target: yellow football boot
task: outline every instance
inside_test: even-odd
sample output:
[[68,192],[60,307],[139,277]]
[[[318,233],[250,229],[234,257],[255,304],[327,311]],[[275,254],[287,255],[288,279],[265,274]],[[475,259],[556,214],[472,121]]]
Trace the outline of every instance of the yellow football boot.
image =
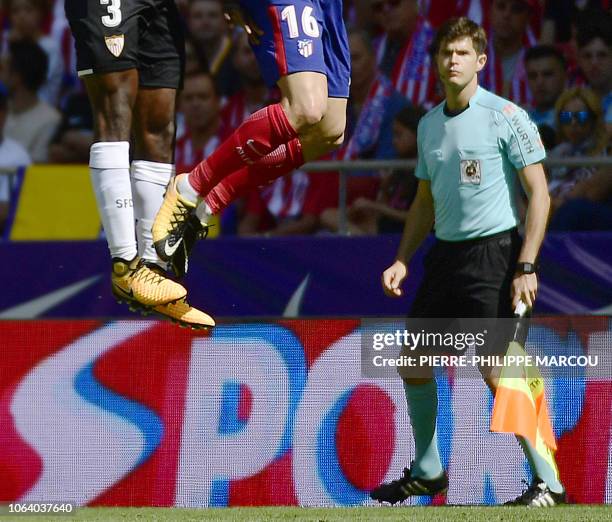
[[161,268],[153,264],[146,264],[140,257],[136,257],[130,262],[118,258],[114,258],[111,278],[112,292],[118,301],[127,303],[131,308],[146,309],[180,300],[186,296],[187,292],[183,286],[169,278]]
[[154,312],[168,319],[182,327],[186,327],[196,330],[206,329],[214,327],[216,323],[212,317],[201,311],[189,305],[184,298],[175,302],[158,306],[153,309]]
[[164,261],[170,261],[181,245],[185,231],[189,218],[195,211],[196,205],[188,201],[179,194],[177,188],[177,180],[189,174],[181,174],[171,179],[166,190],[163,202],[160,209],[155,218],[152,229],[154,246],[159,257]]

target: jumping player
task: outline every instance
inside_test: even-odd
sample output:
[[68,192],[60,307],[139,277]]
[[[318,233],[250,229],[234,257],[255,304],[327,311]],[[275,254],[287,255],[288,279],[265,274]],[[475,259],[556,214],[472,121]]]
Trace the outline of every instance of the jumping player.
[[[90,173],[98,207],[112,259],[111,285],[114,296],[134,309],[146,312],[153,311],[182,325],[196,328],[214,326],[212,318],[187,304],[185,287],[166,277],[166,263],[158,257],[152,245],[151,228],[155,216],[161,205],[165,189],[173,173],[172,155],[175,132],[175,99],[183,71],[184,44],[178,12],[173,0],[134,0],[123,3],[119,0],[65,0],[65,10],[76,44],[78,74],[83,79],[94,113],[94,141],[90,151]],[[133,161],[130,166],[130,133],[134,135]]]
[[255,2],[240,1],[240,9],[228,7],[230,18],[246,30],[265,79],[270,85],[277,84],[281,92],[281,101],[254,113],[209,157],[190,172],[179,175],[170,182],[162,207],[155,220],[153,231],[154,244],[159,256],[165,260],[188,253],[191,241],[184,241],[184,237],[193,237],[191,224],[206,223],[208,216],[221,212],[231,201],[251,188],[263,185],[336,148],[342,143],[346,120],[346,110],[350,79],[350,56],[345,28],[342,17],[342,0],[297,0],[291,3],[279,0],[267,0]]

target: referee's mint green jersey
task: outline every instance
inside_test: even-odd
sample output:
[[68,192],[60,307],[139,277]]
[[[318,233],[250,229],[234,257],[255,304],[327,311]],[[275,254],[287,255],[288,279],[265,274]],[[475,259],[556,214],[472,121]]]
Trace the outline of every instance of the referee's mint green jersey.
[[519,222],[514,196],[518,169],[542,161],[545,157],[545,151],[536,126],[529,118],[526,112],[511,102],[478,87],[465,110],[454,116],[446,114],[445,102],[434,108],[422,118],[418,127],[418,161],[416,176],[421,179],[430,181],[435,213],[435,233],[437,238],[448,241],[458,241],[486,236],[514,228]]

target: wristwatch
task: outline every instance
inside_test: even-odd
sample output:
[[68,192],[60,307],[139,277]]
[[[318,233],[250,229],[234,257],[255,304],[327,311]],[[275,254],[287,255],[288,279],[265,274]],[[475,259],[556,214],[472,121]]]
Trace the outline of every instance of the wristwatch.
[[535,263],[523,262],[518,262],[516,266],[516,273],[525,274],[532,274],[536,273],[537,269],[537,267]]

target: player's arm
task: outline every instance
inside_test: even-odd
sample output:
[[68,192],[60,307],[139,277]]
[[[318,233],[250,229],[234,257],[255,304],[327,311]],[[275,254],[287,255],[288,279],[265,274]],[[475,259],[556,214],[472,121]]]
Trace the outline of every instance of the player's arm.
[[382,274],[382,283],[384,292],[391,297],[398,297],[402,295],[401,285],[408,273],[408,264],[414,254],[430,231],[434,222],[434,208],[430,182],[429,180],[420,179],[416,196],[408,212],[400,245],[395,262]]
[[[519,170],[520,180],[528,198],[523,245],[518,260],[522,263],[535,263],[544,237],[550,208],[550,199],[544,170],[541,163],[536,163]],[[533,274],[516,274],[512,286],[512,301],[513,309],[521,299],[531,308],[537,294],[537,275]]]

